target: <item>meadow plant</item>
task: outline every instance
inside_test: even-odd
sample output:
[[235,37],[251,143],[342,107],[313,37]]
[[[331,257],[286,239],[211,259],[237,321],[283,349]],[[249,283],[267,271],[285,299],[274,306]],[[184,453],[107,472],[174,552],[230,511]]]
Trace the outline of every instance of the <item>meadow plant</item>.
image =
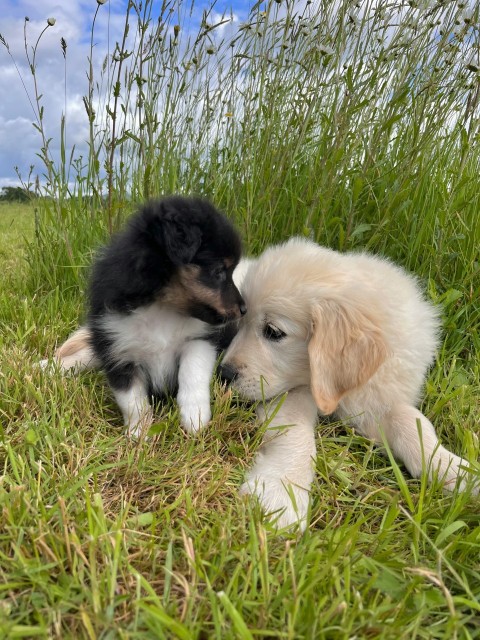
[[[479,239],[476,221],[478,161],[480,77],[478,7],[458,2],[342,2],[258,2],[242,24],[231,13],[218,17],[212,5],[195,24],[194,3],[163,1],[159,9],[151,0],[128,4],[123,36],[100,66],[94,62],[95,17],[107,8],[98,3],[92,23],[87,92],[83,100],[89,124],[89,153],[87,163],[70,154],[66,173],[64,147],[59,165],[52,160],[44,130],[34,56],[31,67],[34,86],[36,125],[42,137],[41,158],[47,170],[42,183],[46,194],[62,206],[40,205],[40,228],[68,228],[63,240],[70,254],[45,266],[48,286],[58,280],[56,264],[80,264],[100,234],[114,231],[136,202],[162,193],[195,192],[210,196],[236,219],[251,251],[299,232],[343,250],[361,244],[409,262],[407,266],[421,271],[425,258],[436,275],[472,264]],[[44,243],[53,244],[42,232],[39,247],[42,257],[32,247],[32,261],[45,260]]]

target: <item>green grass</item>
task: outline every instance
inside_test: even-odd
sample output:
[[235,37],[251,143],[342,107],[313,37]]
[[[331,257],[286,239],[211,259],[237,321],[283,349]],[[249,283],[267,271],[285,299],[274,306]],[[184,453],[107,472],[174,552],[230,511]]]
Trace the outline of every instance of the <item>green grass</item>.
[[[1,296],[2,347],[0,412],[2,426],[0,504],[3,513],[0,531],[0,633],[3,637],[142,638],[281,638],[466,638],[477,637],[480,589],[480,524],[478,500],[464,495],[447,496],[407,477],[400,490],[391,463],[366,441],[351,433],[347,425],[319,425],[317,478],[313,488],[310,527],[302,537],[278,537],[263,520],[257,506],[236,496],[242,477],[260,443],[251,412],[215,383],[213,425],[197,439],[182,434],[173,401],[158,410],[157,436],[148,442],[133,443],[124,436],[119,415],[99,373],[66,378],[34,368],[39,357],[49,353],[60,335],[69,333],[79,305],[62,308],[60,291],[32,299],[27,292],[28,270],[19,239],[30,231],[33,211],[16,211],[13,217],[6,206],[2,235],[9,234],[1,264],[8,283]],[[428,382],[426,409],[446,443],[454,450],[478,458],[479,382],[478,361],[444,351]],[[458,314],[458,305],[449,317],[453,321]]]
[[238,497],[238,490],[261,440],[252,411],[215,382],[213,424],[196,439],[183,435],[173,400],[158,408],[154,439],[134,443],[125,438],[119,413],[99,372],[67,378],[35,367],[82,320],[86,276],[94,249],[142,199],[164,192],[207,194],[235,220],[251,253],[297,232],[336,249],[366,249],[388,256],[419,275],[429,296],[442,308],[444,331],[437,362],[427,380],[422,409],[433,422],[445,447],[478,461],[480,428],[480,275],[478,71],[470,69],[470,48],[478,43],[478,7],[468,23],[456,3],[446,2],[426,8],[405,7],[401,20],[393,20],[373,2],[352,17],[352,3],[312,2],[303,16],[277,2],[254,8],[247,23],[221,35],[208,11],[197,35],[187,33],[188,7],[177,1],[175,13],[164,7],[163,21],[151,20],[152,2],[130,6],[130,34],[138,27],[136,42],[104,67],[104,76],[91,79],[86,105],[90,120],[90,155],[83,163],[65,151],[57,165],[43,136],[38,140],[48,179],[45,196],[28,207],[0,206],[0,425],[0,638],[287,638],[480,639],[480,502],[467,494],[444,495],[439,488],[413,479],[345,424],[321,423],[309,526],[304,536],[277,536],[254,503]]

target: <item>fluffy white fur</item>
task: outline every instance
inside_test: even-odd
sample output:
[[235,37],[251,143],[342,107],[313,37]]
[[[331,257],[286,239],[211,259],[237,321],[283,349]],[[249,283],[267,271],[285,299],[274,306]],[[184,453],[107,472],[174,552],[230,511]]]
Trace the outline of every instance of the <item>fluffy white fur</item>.
[[[436,351],[439,323],[437,311],[424,299],[415,279],[386,260],[366,254],[340,254],[303,239],[293,239],[285,244],[268,249],[248,271],[241,289],[248,311],[235,338],[225,354],[223,364],[233,377],[233,385],[245,398],[257,400],[289,393],[268,428],[265,440],[242,491],[256,494],[266,511],[280,513],[279,526],[298,523],[304,528],[308,504],[306,497],[312,481],[312,458],[315,454],[313,435],[316,411],[346,419],[363,435],[379,443],[386,441],[394,455],[403,462],[412,476],[419,476],[425,468],[430,478],[438,474],[447,489],[465,486],[465,467],[462,459],[441,446],[430,421],[416,408],[425,375]],[[279,425],[293,425],[275,435]]]
[[[211,420],[210,397],[210,383],[216,360],[216,347],[204,338],[211,331],[211,327],[200,320],[182,315],[157,302],[146,307],[140,307],[126,317],[110,313],[104,320],[104,329],[114,341],[115,358],[121,363],[123,353],[126,361],[142,362],[147,368],[154,388],[169,389],[174,387],[178,376],[178,392],[177,399],[179,406],[182,426],[187,432],[198,431]],[[123,417],[131,435],[138,437],[144,427],[148,427],[152,420],[151,408],[143,385],[133,386],[129,391],[115,391],[115,397],[122,411]]]
[[[136,310],[127,317],[110,314],[105,317],[104,324],[115,345],[115,354],[120,362],[123,352],[126,359],[146,363],[153,382],[157,388],[173,388],[178,377],[178,400],[182,427],[189,432],[196,432],[211,420],[210,395],[210,384],[217,356],[215,346],[206,339],[212,328],[200,320],[182,315],[157,303]],[[143,385],[134,385],[127,391],[115,391],[115,397],[130,434],[137,438],[151,423],[153,414]],[[79,371],[98,367],[99,363],[89,343],[89,330],[82,326],[56,351],[55,360],[63,371]],[[46,366],[49,361],[42,361],[42,366]]]
[[302,531],[306,526],[306,518],[309,502],[309,493],[314,474],[314,461],[316,453],[315,436],[315,429],[317,414],[317,408],[308,387],[299,387],[291,391],[277,403],[273,403],[267,411],[263,405],[257,408],[258,419],[267,424],[261,447],[255,458],[253,465],[246,475],[245,481],[240,490],[241,495],[252,494],[258,496],[265,512],[271,514],[278,528],[284,528],[297,522]]

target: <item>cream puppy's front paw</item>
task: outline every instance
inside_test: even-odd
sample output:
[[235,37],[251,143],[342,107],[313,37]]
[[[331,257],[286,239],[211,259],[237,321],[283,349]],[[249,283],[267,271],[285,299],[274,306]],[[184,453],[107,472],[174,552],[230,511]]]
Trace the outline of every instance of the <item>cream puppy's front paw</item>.
[[286,477],[264,476],[250,472],[240,490],[240,495],[255,495],[259,500],[263,510],[278,529],[298,527],[302,533],[306,528],[309,499],[309,482],[307,487],[291,481]]
[[263,437],[261,446],[241,488],[241,494],[251,494],[257,496],[263,509],[278,529],[297,527],[302,532],[306,529],[310,490],[314,477],[315,439],[314,432],[317,410],[309,389],[301,387],[288,393],[274,408],[275,410],[271,416],[260,406],[257,410],[260,419],[268,425]]
[[478,495],[480,486],[480,477],[473,467],[469,465],[468,461],[454,454],[443,447],[439,446],[431,463],[431,474],[436,474],[438,478],[442,483],[444,491],[453,491],[457,489],[460,491],[464,491],[470,488],[472,495]]

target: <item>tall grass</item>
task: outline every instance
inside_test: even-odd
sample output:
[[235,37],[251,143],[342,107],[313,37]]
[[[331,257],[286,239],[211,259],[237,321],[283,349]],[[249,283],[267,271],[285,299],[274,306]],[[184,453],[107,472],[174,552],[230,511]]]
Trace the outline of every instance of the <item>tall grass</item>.
[[[45,189],[57,205],[45,202],[40,209],[40,238],[32,253],[41,284],[58,282],[58,264],[76,279],[86,254],[105,232],[115,230],[134,204],[153,195],[176,192],[197,192],[211,197],[237,221],[251,251],[299,232],[341,249],[363,246],[390,254],[410,267],[441,278],[472,265],[480,238],[476,215],[478,210],[479,60],[478,10],[456,2],[362,3],[321,1],[312,3],[273,2],[255,4],[245,23],[234,22],[228,13],[215,23],[213,9],[206,9],[197,28],[192,17],[194,3],[164,1],[159,10],[151,0],[128,4],[123,38],[111,46],[112,53],[101,66],[93,61],[95,32],[92,24],[88,93],[83,99],[90,128],[87,166],[65,152],[56,166],[43,143],[48,182]],[[52,239],[59,253],[51,251]]]
[[[424,407],[447,446],[475,461],[479,452],[480,337],[479,108],[479,6],[450,1],[372,2],[258,2],[242,24],[216,14],[212,5],[199,20],[195,2],[129,2],[123,35],[105,60],[95,60],[95,17],[92,27],[84,108],[89,127],[87,158],[68,148],[68,112],[62,120],[61,155],[54,157],[37,113],[44,177],[39,180],[34,238],[28,241],[25,267],[19,258],[18,239],[3,244],[0,259],[8,276],[0,297],[0,417],[3,431],[0,441],[0,637],[113,638],[416,638],[469,639],[478,637],[480,584],[478,500],[467,495],[448,496],[409,478],[344,424],[321,424],[310,527],[302,538],[274,536],[254,505],[236,499],[244,468],[257,450],[262,435],[254,430],[252,413],[214,381],[214,417],[210,429],[195,441],[181,436],[174,402],[159,408],[155,439],[131,444],[118,429],[121,421],[98,374],[68,379],[33,368],[32,361],[47,352],[77,324],[83,302],[81,292],[93,251],[142,199],[166,193],[193,192],[209,196],[235,220],[251,253],[293,234],[304,234],[339,250],[366,249],[387,255],[421,276],[430,295],[444,310],[445,336],[436,365],[428,379]],[[42,87],[24,78],[33,106],[42,109]]]

